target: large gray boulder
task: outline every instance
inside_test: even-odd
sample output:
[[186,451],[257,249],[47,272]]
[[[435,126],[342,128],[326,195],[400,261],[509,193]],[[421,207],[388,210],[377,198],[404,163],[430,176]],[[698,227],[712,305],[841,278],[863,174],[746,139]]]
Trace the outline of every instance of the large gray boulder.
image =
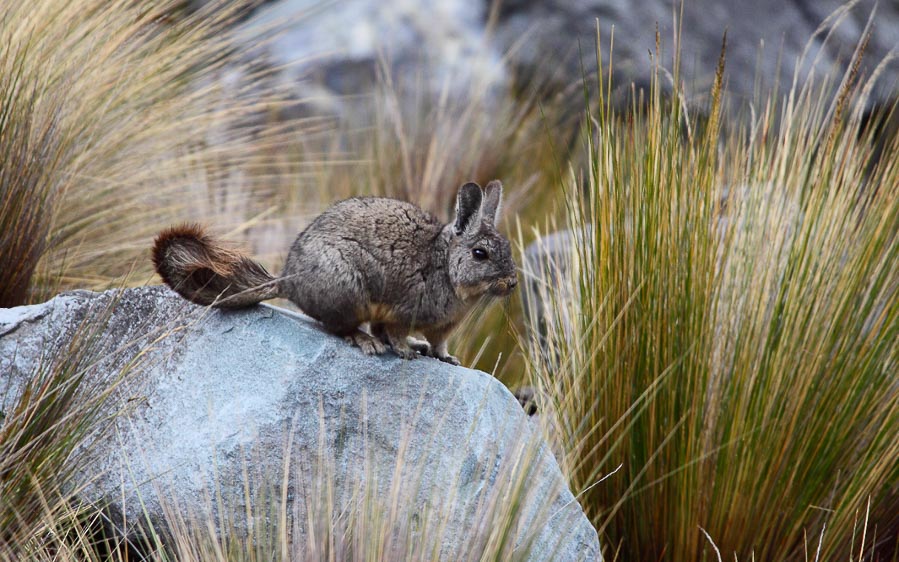
[[[93,330],[101,360],[86,373],[89,378],[113,381],[126,371],[106,408],[119,412],[110,430],[77,453],[86,464],[84,499],[109,502],[131,521],[139,520],[144,512],[164,528],[173,511],[189,518],[215,512],[239,532],[247,532],[247,511],[274,515],[254,522],[256,536],[262,536],[260,525],[274,524],[281,495],[287,500],[294,558],[303,558],[319,515],[340,523],[336,514],[356,513],[361,503],[388,515],[395,500],[398,506],[399,536],[433,546],[441,559],[454,560],[482,547],[497,520],[495,508],[514,504],[512,534],[520,550],[508,553],[513,558],[537,560],[600,560],[597,535],[566,486],[555,459],[510,393],[490,375],[424,358],[405,362],[392,355],[369,358],[303,316],[270,306],[230,312],[210,311],[187,303],[163,286],[102,293],[67,292],[44,304],[0,310],[0,409],[10,407],[43,353],[61,349]],[[275,510],[263,503],[275,497]]]

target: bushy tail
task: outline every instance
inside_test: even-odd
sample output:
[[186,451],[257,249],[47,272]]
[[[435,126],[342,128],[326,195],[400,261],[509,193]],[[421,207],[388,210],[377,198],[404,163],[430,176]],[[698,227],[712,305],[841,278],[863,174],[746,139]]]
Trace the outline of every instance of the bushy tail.
[[165,229],[156,237],[153,250],[153,261],[156,270],[166,284],[186,299],[201,305],[211,305],[217,308],[238,308],[250,306],[265,300],[280,297],[279,283],[263,266],[237,251],[224,246],[206,234],[200,225],[186,224]]

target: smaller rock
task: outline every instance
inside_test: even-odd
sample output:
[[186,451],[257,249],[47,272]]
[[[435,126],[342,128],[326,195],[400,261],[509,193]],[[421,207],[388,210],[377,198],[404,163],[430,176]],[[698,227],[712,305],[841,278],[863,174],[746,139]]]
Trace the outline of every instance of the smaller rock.
[[565,306],[564,303],[576,303],[579,299],[577,288],[568,279],[571,270],[575,265],[577,247],[586,244],[593,230],[589,226],[579,231],[565,230],[549,234],[531,243],[525,250],[522,262],[523,277],[526,281],[521,294],[526,324],[545,360],[550,366],[554,362],[545,339],[547,334],[554,333],[573,334],[576,319],[570,316],[578,313],[580,309],[576,306]]

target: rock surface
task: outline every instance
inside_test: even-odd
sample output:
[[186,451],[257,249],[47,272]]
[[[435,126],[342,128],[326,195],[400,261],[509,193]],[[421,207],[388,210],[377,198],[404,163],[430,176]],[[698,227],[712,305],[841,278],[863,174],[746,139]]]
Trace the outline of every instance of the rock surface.
[[[294,548],[310,534],[305,516],[321,474],[330,474],[337,511],[351,505],[362,481],[379,503],[400,496],[426,537],[434,525],[446,525],[437,543],[441,559],[455,559],[485,532],[484,508],[512,485],[516,468],[529,467],[515,530],[520,545],[529,534],[535,537],[528,560],[599,560],[598,537],[567,488],[553,456],[532,429],[512,395],[490,375],[422,358],[407,362],[390,355],[371,359],[301,316],[265,305],[242,311],[211,311],[190,305],[165,288],[155,287],[101,293],[76,292],[63,294],[44,304],[0,311],[0,409],[14,400],[41,353],[62,347],[87,326],[100,326],[99,347],[110,350],[88,376],[115,379],[124,365],[139,359],[110,399],[110,409],[126,408],[114,421],[113,437],[97,440],[89,457],[93,479],[83,493],[86,498],[117,503],[132,521],[141,514],[141,500],[152,519],[160,522],[163,511],[173,507],[188,515],[205,513],[217,492],[237,529],[247,508],[243,483],[249,482],[253,498],[259,482],[270,482],[278,492],[286,460],[290,462],[286,496],[294,518]],[[103,313],[115,301],[107,320]]]

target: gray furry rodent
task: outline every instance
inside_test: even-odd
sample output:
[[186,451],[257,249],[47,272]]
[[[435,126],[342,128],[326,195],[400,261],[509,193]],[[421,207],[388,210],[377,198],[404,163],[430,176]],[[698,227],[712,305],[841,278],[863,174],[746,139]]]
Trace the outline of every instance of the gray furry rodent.
[[[412,360],[419,352],[458,365],[458,360],[447,352],[447,339],[453,329],[481,296],[508,296],[518,281],[509,242],[494,226],[501,206],[502,184],[492,180],[483,191],[476,183],[466,183],[458,191],[455,220],[446,225],[413,204],[388,198],[358,197],[338,202],[321,214],[299,235],[291,247],[281,277],[274,278],[260,264],[212,239],[196,224],[169,228],[157,236],[153,250],[154,267],[165,282],[183,297],[198,304],[222,308],[247,307],[268,299],[285,297],[337,335],[358,346],[367,354],[382,354],[389,347],[401,357]],[[427,343],[410,337],[412,332],[425,336]],[[372,336],[360,329],[369,322]]]

